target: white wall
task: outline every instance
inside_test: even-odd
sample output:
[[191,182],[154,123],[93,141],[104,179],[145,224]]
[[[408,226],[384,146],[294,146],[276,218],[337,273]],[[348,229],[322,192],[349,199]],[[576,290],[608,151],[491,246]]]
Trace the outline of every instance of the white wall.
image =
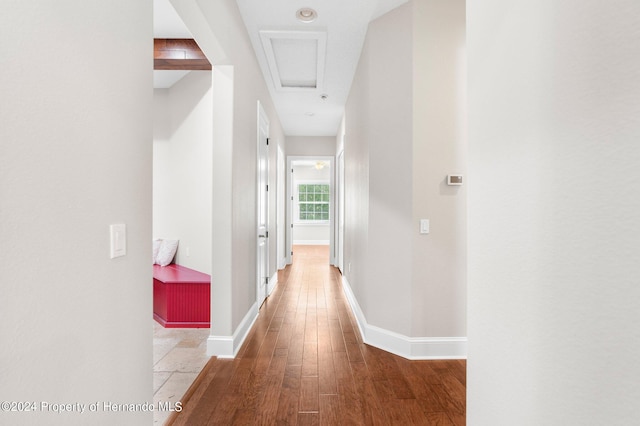
[[637,218],[640,207],[640,146],[637,139],[640,132],[640,3],[634,0],[600,1],[499,1],[468,3],[470,168],[469,175],[469,312],[468,423],[472,425],[564,425],[625,425],[638,423],[640,332],[640,261],[640,229]]
[[[412,336],[466,336],[466,315],[467,185],[449,187],[445,182],[448,174],[467,174],[466,100],[465,0],[431,0],[413,2],[413,130],[412,177],[413,183],[412,200],[413,204],[412,235]],[[430,234],[423,235],[417,232],[420,219],[430,219]]]
[[286,178],[287,174],[286,159],[283,143],[276,148],[276,172],[277,176],[276,180],[277,186],[276,196],[277,238],[277,268],[281,269],[285,268],[287,260],[286,245],[286,235],[287,231],[286,224]]
[[[464,3],[460,1],[429,0],[410,2],[373,21],[370,25],[345,112],[345,278],[353,296],[358,318],[367,341],[404,356],[415,357],[460,357],[465,355],[466,322],[465,309],[465,248],[466,230],[465,189],[452,190],[444,185],[445,174],[454,172],[465,173],[463,104],[464,77],[461,73],[464,44]],[[430,219],[432,232],[427,235],[419,234],[419,218]]]
[[[346,210],[345,225],[345,274],[368,323],[381,328],[408,335],[410,331],[410,291],[410,253],[407,217],[410,213],[411,181],[410,151],[411,147],[411,27],[401,23],[392,29],[387,28],[403,18],[409,19],[410,10],[405,7],[388,14],[370,24],[358,67],[346,108],[345,177]],[[403,216],[393,220],[394,211]],[[392,164],[385,161],[387,157],[392,159]],[[401,132],[392,136],[387,132]],[[396,271],[395,278],[390,277]]]
[[[213,150],[213,199],[221,203],[213,210],[212,229],[212,275],[215,283],[212,287],[212,337],[209,341],[209,354],[216,353],[233,341],[234,351],[243,337],[245,331],[257,314],[256,295],[256,252],[257,230],[256,184],[257,100],[262,103],[270,120],[270,188],[276,188],[276,174],[277,146],[284,147],[285,139],[235,1],[231,0],[208,2],[193,0],[172,0],[173,5],[214,67],[213,76]],[[270,235],[276,235],[276,191],[270,191],[269,205]],[[277,270],[276,241],[270,238],[269,272],[272,276]]]
[[175,263],[206,273],[211,274],[212,251],[211,244],[212,205],[217,204],[212,202],[212,111],[213,107],[212,92],[212,74],[208,71],[192,71],[169,89],[154,89],[154,102],[153,227],[154,238],[176,239],[180,240]]
[[336,151],[336,141],[335,137],[303,136],[287,136],[286,138],[287,156],[334,156]]
[[329,225],[308,225],[294,224],[293,245],[330,245],[330,240]]
[[[0,400],[63,403],[91,403],[109,401],[120,403],[152,402],[152,283],[149,255],[151,246],[152,75],[152,8],[150,2],[61,0],[54,3],[47,1],[5,1],[0,15],[2,63],[0,125],[0,281],[2,289],[0,300]],[[152,423],[152,412],[119,413],[95,412],[60,414],[39,411],[27,413],[0,412],[0,424],[136,425]],[[109,224],[124,223],[127,227],[127,256],[109,259]]]
[[[286,188],[280,188],[280,182],[284,177],[286,169],[286,160],[284,156],[284,152],[286,144],[286,140],[282,132],[279,120],[273,109],[271,113],[275,120],[270,131],[269,158],[269,196],[268,200],[269,204],[269,228],[270,236],[268,241],[269,247],[269,273],[272,281],[277,276],[277,272],[279,268],[279,253],[284,251],[286,236],[285,217],[286,219],[284,204],[285,206]],[[278,155],[279,151],[283,153],[282,160],[282,164],[280,164]]]

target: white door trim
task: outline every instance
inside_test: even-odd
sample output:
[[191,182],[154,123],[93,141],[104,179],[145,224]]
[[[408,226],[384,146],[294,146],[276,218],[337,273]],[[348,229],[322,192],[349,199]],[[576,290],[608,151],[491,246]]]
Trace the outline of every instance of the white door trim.
[[276,261],[278,270],[285,268],[287,262],[286,249],[286,201],[286,161],[282,149],[278,144],[277,148],[276,175]]
[[335,218],[336,214],[335,207],[335,156],[287,156],[287,169],[286,173],[287,179],[287,183],[286,187],[287,191],[286,201],[287,211],[286,238],[286,260],[287,264],[292,264],[292,257],[291,255],[293,243],[292,235],[293,215],[293,209],[292,196],[294,192],[293,187],[293,173],[292,162],[299,160],[315,160],[328,162],[330,169],[330,210],[330,257],[329,261],[331,265],[337,266],[337,260],[335,246]]
[[256,300],[259,308],[268,295],[267,290],[269,282],[269,241],[268,237],[269,225],[269,196],[268,192],[269,170],[269,149],[268,145],[269,129],[269,119],[259,100],[257,102],[257,130],[256,155],[257,159],[256,164],[256,202],[257,206],[256,219]]
[[344,150],[338,152],[336,170],[336,222],[336,265],[344,275],[343,263],[344,257],[344,226],[345,202],[344,191],[345,187],[344,180]]

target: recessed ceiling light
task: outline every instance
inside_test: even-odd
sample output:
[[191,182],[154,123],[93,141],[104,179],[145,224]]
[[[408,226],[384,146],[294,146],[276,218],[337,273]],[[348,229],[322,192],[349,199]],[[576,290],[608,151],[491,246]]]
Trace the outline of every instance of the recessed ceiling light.
[[320,96],[322,101],[326,101],[328,97],[328,95],[327,94],[323,94]]
[[317,13],[314,9],[308,8],[301,8],[296,12],[296,16],[298,20],[305,23],[309,23],[314,21],[317,17]]

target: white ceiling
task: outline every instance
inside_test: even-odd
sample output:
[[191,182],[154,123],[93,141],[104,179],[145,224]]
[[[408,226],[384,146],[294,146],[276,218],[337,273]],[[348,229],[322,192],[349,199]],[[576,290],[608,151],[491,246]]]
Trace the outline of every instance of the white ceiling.
[[[236,0],[286,136],[335,136],[338,130],[351,84],[357,65],[369,22],[406,2],[406,0]],[[154,36],[162,38],[192,38],[168,0],[154,0]],[[296,19],[296,11],[303,7],[309,7],[317,11],[318,17],[313,23],[302,23]]]
[[171,4],[169,0],[154,0],[153,6],[154,8],[154,19],[153,23],[154,27],[154,38],[187,38],[189,39],[193,37]]

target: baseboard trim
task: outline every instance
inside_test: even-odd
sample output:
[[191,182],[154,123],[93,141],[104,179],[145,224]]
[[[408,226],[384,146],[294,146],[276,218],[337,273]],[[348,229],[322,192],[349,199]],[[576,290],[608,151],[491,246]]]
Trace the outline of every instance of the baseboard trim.
[[353,312],[361,335],[364,342],[370,345],[402,357],[412,360],[459,359],[467,359],[467,337],[410,337],[368,324],[364,315],[355,297],[346,277],[342,276],[343,289]]
[[327,240],[296,240],[292,243],[295,245],[329,245],[331,241]]
[[219,336],[211,335],[207,340],[207,356],[215,356],[219,358],[235,358],[239,349],[244,342],[251,328],[257,319],[259,311],[259,307],[257,303],[254,303],[241,322],[235,331],[232,336]]
[[267,285],[267,296],[271,295],[271,294],[275,288],[278,283],[278,272],[276,271],[272,277],[270,279]]

